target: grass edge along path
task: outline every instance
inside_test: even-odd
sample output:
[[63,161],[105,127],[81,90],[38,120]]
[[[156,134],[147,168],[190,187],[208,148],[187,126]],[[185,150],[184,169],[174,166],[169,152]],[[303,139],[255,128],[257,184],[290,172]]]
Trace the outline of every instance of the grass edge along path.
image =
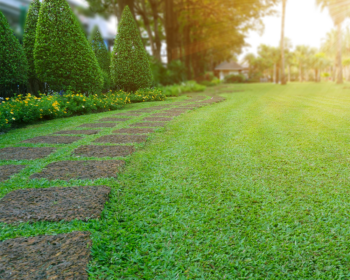
[[[11,227],[15,229],[19,227],[23,226],[27,225],[25,226],[33,227],[33,225],[35,229],[35,225],[39,224],[37,222],[37,224],[20,224],[16,227],[10,226],[8,227],[11,228]],[[27,141],[22,141],[22,143],[30,143],[30,140],[29,142]],[[44,223],[46,222],[39,222],[40,225],[42,223],[46,224]],[[3,229],[7,227],[9,226],[7,226],[6,225]],[[45,145],[45,142],[41,143]],[[8,164],[8,162],[5,162],[5,164]],[[11,178],[10,182],[12,180]],[[79,222],[77,221],[76,221],[74,222]],[[46,233],[45,237],[47,235]],[[61,183],[60,186],[62,185]],[[7,144],[6,146],[8,146]],[[63,221],[62,223],[64,223]],[[17,276],[18,278],[18,275]]]

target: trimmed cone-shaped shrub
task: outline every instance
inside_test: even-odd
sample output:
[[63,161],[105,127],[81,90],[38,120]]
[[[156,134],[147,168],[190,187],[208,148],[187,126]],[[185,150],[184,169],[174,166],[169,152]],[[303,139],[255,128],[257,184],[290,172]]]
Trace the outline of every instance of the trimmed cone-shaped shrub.
[[13,33],[5,17],[0,10],[0,90],[13,86],[22,85],[27,83],[27,76],[28,66],[26,58],[23,49],[18,40]]
[[37,23],[41,4],[39,0],[33,0],[30,5],[25,23],[23,42],[24,49],[28,63],[28,86],[29,84],[28,92],[35,94],[39,91],[43,92],[43,85],[38,79],[35,71],[34,58],[34,50],[36,31]]
[[47,83],[51,89],[57,91],[70,89],[76,91],[84,93],[100,92],[103,84],[102,73],[94,53],[77,20],[66,0],[45,0],[42,4],[39,15],[37,27],[34,52],[35,68],[38,78],[42,81]]
[[98,26],[94,26],[90,38],[90,42],[98,62],[101,69],[102,70],[108,73],[110,72],[110,55],[104,42],[99,30]]
[[140,35],[134,19],[128,6],[126,6],[123,12],[118,28],[118,32],[113,50],[111,65],[111,77],[115,86],[126,91],[135,91],[140,88],[150,87],[152,83],[152,76],[148,54],[144,48]]

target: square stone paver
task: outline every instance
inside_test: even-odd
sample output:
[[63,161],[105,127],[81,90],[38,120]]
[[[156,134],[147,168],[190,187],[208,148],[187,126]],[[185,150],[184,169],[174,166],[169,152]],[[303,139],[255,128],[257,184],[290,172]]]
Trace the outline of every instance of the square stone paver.
[[121,160],[105,160],[101,161],[93,160],[88,161],[65,161],[55,162],[48,165],[43,169],[40,173],[34,174],[29,178],[34,179],[40,179],[45,178],[49,180],[64,180],[68,181],[71,179],[75,179],[92,180],[100,178],[109,178],[111,177],[116,178],[119,171],[119,167],[123,166],[125,162]]
[[88,124],[83,124],[77,127],[81,127],[98,128],[108,128],[106,127],[110,128],[114,127],[118,124],[112,123],[86,123]]
[[0,182],[10,179],[10,177],[18,173],[27,166],[25,165],[3,165],[1,166],[0,167]]
[[56,134],[76,134],[93,135],[98,133],[101,131],[95,130],[66,130],[64,131],[60,131],[53,133]]
[[88,145],[84,145],[74,150],[74,155],[78,156],[89,157],[123,157],[131,155],[134,151],[134,147],[132,146],[108,146]]
[[108,118],[104,118],[97,120],[102,122],[106,121],[119,122],[123,122],[128,121],[131,119],[129,118],[120,118],[110,117],[106,117]]
[[26,143],[45,144],[70,144],[77,141],[82,139],[82,137],[76,136],[38,136],[40,137],[36,137],[22,141],[22,143]]
[[12,191],[0,200],[0,222],[7,223],[44,221],[57,222],[62,220],[69,221],[76,219],[86,221],[90,219],[98,219],[100,216],[105,204],[109,197],[110,188],[103,186],[84,186],[82,187],[57,187],[37,189],[24,189]]
[[0,160],[29,160],[38,159],[46,157],[56,150],[55,148],[43,147],[7,147],[9,148],[4,148],[0,149]]
[[114,133],[118,133],[133,134],[144,134],[153,133],[154,131],[154,129],[150,128],[121,128],[123,129],[119,129],[112,132]]
[[95,140],[94,142],[99,143],[112,143],[116,144],[133,143],[141,143],[146,141],[148,137],[149,136],[143,135],[125,135],[119,134],[121,135],[109,135],[103,136]]
[[167,124],[164,122],[144,122],[140,123],[135,123],[129,126],[134,127],[163,127]]
[[140,112],[141,113],[133,112],[127,112],[123,113],[119,113],[114,115],[117,116],[140,116],[144,114]]
[[159,113],[153,114],[150,116],[159,117],[174,117],[179,116],[183,114],[183,112],[177,112],[179,113],[171,112],[162,112],[164,113]]
[[14,280],[69,279],[88,280],[87,266],[90,260],[90,255],[92,243],[89,232],[73,232],[66,234],[60,234],[52,236],[47,235],[25,238],[19,238],[11,239],[0,242],[0,279],[5,280]]
[[156,121],[165,122],[173,120],[173,118],[165,117],[147,117],[142,120],[144,121],[148,121],[152,122]]

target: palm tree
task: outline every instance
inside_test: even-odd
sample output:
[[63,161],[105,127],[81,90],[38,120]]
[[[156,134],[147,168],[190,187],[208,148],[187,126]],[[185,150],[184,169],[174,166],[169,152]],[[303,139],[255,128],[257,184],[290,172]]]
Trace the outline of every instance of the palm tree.
[[282,17],[281,36],[281,47],[280,45],[281,53],[281,85],[286,85],[285,72],[285,62],[284,43],[284,38],[285,20],[285,16],[286,4],[287,0],[282,0]]
[[337,30],[337,59],[336,57],[338,71],[337,76],[337,83],[339,84],[343,83],[342,58],[342,36],[341,32],[342,24],[348,15],[349,17],[349,12],[350,0],[316,0],[317,5],[321,7],[321,9],[328,8],[330,15]]

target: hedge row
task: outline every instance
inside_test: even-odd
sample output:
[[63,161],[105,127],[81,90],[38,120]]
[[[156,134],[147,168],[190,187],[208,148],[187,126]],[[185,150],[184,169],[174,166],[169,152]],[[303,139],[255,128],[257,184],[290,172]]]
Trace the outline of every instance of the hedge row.
[[100,112],[118,109],[129,103],[135,102],[158,101],[165,100],[165,95],[160,91],[156,89],[143,89],[132,94],[125,92],[121,90],[116,92],[111,91],[105,94],[93,94],[87,95],[79,93],[69,92],[63,95],[58,94],[48,95],[41,95],[38,97],[29,94],[25,96],[20,95],[12,98],[7,98],[0,103],[0,130],[8,129],[15,124],[21,124],[30,123],[42,120],[52,119],[96,112]]

